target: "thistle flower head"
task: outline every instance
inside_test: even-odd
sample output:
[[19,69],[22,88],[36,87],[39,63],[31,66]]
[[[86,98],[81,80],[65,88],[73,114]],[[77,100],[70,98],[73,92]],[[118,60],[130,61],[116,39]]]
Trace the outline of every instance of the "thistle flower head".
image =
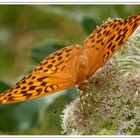
[[138,50],[135,46],[140,45],[140,35],[138,31],[134,34],[124,46],[130,51],[125,51],[121,50],[120,52],[110,59],[108,63],[98,70],[93,76],[84,86],[84,90],[80,91],[81,96],[77,97],[75,100],[65,107],[62,117],[62,123],[63,133],[71,135],[99,135],[122,134],[133,134],[134,130],[137,129],[140,122],[140,63],[140,58]]

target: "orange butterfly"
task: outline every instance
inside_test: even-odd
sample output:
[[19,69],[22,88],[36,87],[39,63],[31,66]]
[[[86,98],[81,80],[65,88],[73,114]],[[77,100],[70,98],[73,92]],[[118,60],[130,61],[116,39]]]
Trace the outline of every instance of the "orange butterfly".
[[10,89],[6,90],[4,93],[0,94],[0,104],[7,104],[19,102],[39,97],[46,95],[65,89],[74,85],[78,85],[93,75],[99,68],[103,66],[114,53],[121,47],[140,24],[140,13],[136,15],[125,19],[114,19],[105,23],[99,27],[88,36],[84,41],[83,46],[77,45],[68,46],[50,55],[44,60],[34,69],[32,73],[26,76],[17,83]]

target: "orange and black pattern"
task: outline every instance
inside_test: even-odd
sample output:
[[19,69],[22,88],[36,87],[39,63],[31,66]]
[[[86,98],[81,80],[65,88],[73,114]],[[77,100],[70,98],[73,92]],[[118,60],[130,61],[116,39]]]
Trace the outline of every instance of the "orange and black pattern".
[[108,21],[99,27],[94,31],[84,40],[83,47],[76,45],[68,46],[50,55],[44,60],[34,69],[32,73],[28,75],[23,78],[11,88],[5,91],[4,93],[0,94],[0,104],[7,104],[19,102],[31,99],[36,98],[59,91],[74,85],[79,84],[83,81],[87,79],[91,76],[101,67],[106,63],[109,59],[127,40],[132,34],[135,30],[140,24],[140,13],[136,15],[125,19],[115,19]]

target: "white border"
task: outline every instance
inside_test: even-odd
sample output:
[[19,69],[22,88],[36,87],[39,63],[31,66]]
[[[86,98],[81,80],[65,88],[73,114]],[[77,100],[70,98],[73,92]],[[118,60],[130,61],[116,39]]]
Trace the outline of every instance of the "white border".
[[[5,4],[9,4],[13,5],[18,4],[23,5],[21,4],[32,5],[37,5],[41,4],[52,5],[50,4],[57,5],[67,5],[71,4],[78,5],[87,5],[91,4],[96,5],[96,4],[101,5],[110,5],[114,4],[119,5],[140,5],[140,0],[106,0],[108,1],[104,0],[20,0],[20,3],[19,0],[0,0],[0,4],[5,5]],[[37,138],[38,139],[42,138],[49,139],[47,138],[55,139],[62,138],[60,139],[67,138],[68,138],[72,140],[75,138],[80,138],[85,139],[90,138],[94,138],[94,140],[98,139],[104,139],[106,140],[114,138],[116,139],[116,138],[120,139],[127,140],[130,138],[140,138],[140,136],[135,136],[131,135],[127,136],[120,135],[110,136],[105,135],[104,137],[103,135],[99,136],[94,135],[88,136],[82,136],[72,135],[68,136],[60,135],[0,135],[0,139],[2,140],[4,139],[9,140],[14,139],[12,140],[19,139],[27,139],[25,140]]]
[[0,5],[10,5],[8,4],[13,5],[139,5],[140,7],[140,1],[138,2],[127,2],[129,3],[121,2],[107,2],[103,3],[98,1],[99,2],[89,2],[91,1],[83,2],[59,2],[59,0],[56,2],[42,2],[44,1],[40,2],[42,1],[38,2],[29,2],[31,1],[26,2],[20,1],[22,2],[14,2],[16,1],[12,2],[8,2],[8,0],[5,0],[5,2],[1,2],[1,0],[0,1]]
[[104,5],[108,4],[106,5],[111,4],[140,4],[140,0],[0,0],[0,3],[3,4],[42,4],[40,3],[45,4],[86,4],[90,3],[95,4],[106,4]]
[[3,138],[16,138],[14,139],[19,138],[17,139],[22,138],[49,138],[47,137],[54,138],[82,138],[80,137],[87,138],[94,138],[92,137],[97,138],[111,138],[109,139],[116,138],[140,138],[140,136],[138,135],[0,135],[0,139]]
[[16,138],[14,139],[19,138],[17,139],[22,138],[49,138],[47,137],[54,138],[82,138],[80,137],[85,138],[94,138],[92,137],[97,138],[105,138],[106,140],[106,138],[110,139],[115,138],[127,138],[125,139],[130,138],[140,138],[139,134],[138,136],[136,135],[137,136],[131,135],[133,136],[129,135],[111,135],[113,136],[109,135],[4,135],[6,136],[2,135],[2,137],[0,134],[0,139],[3,138]]

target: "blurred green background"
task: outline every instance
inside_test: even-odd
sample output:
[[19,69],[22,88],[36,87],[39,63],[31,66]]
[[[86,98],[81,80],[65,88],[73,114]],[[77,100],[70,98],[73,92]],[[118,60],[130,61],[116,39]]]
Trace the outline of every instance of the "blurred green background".
[[[140,5],[29,5],[31,6],[23,5],[0,5],[0,92],[2,92],[10,87],[22,77],[31,71],[40,61],[46,57],[51,53],[67,45],[74,44],[82,44],[85,37],[95,29],[96,25],[100,25],[104,21],[110,17],[112,18],[119,17],[123,18],[135,14],[140,11]],[[70,89],[62,91],[61,92],[29,101],[24,102],[10,105],[0,105],[0,134],[3,135],[17,134],[28,135],[60,135],[62,130],[61,129],[61,122],[60,117],[65,106],[75,99],[78,94],[75,88],[70,88]]]

